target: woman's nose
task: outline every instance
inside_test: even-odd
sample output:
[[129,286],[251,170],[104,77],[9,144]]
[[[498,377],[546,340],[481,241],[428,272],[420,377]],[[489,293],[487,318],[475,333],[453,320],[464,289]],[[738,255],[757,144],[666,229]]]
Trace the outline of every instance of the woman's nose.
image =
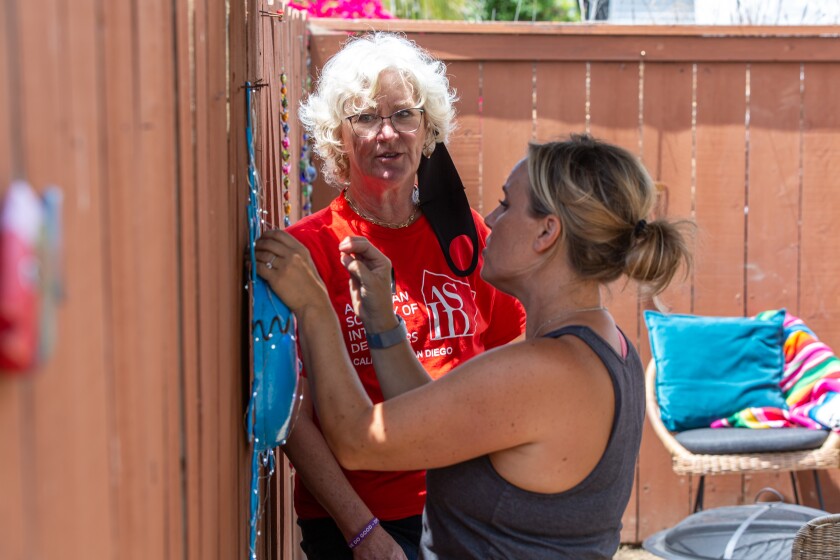
[[496,208],[484,217],[484,221],[486,226],[491,229],[492,229],[495,218],[498,209],[498,205]]
[[379,130],[378,135],[386,137],[390,137],[398,135],[396,130],[391,122],[391,116],[382,118]]

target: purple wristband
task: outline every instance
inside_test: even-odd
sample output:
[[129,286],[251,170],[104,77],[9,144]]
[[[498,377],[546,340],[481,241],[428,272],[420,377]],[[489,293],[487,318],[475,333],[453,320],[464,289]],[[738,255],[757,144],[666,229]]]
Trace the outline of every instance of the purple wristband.
[[359,545],[373,530],[379,523],[379,519],[377,517],[373,517],[357,536],[351,540],[347,543],[350,549],[352,549]]

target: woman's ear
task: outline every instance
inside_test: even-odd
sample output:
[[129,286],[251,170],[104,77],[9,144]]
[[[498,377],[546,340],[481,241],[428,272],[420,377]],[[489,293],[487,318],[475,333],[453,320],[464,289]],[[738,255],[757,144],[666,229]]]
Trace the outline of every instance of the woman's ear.
[[540,229],[537,237],[534,241],[534,250],[539,253],[545,252],[553,248],[559,241],[562,230],[562,225],[557,215],[550,214],[543,217],[540,222],[541,229]]

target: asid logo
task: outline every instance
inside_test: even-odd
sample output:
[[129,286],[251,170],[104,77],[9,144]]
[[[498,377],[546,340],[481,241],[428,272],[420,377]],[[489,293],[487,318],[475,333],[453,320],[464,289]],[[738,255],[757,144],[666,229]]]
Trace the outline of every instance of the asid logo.
[[445,275],[424,271],[422,291],[430,322],[430,334],[432,340],[437,340],[475,335],[477,316],[478,311],[475,302],[475,293],[467,282],[456,280]]

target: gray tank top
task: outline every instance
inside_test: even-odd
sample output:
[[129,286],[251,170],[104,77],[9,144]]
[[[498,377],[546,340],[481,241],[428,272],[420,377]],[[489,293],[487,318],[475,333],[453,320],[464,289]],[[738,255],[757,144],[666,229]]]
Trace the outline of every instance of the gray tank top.
[[421,558],[428,560],[474,560],[611,559],[619,546],[621,519],[631,492],[644,419],[644,383],[642,365],[634,348],[628,343],[628,353],[624,359],[605,341],[587,326],[567,326],[545,336],[555,338],[568,334],[579,337],[599,356],[611,376],[615,395],[615,413],[610,437],[601,460],[582,482],[567,491],[554,494],[534,493],[517,487],[504,480],[495,470],[487,455],[448,467],[427,471],[427,499],[423,519]]

